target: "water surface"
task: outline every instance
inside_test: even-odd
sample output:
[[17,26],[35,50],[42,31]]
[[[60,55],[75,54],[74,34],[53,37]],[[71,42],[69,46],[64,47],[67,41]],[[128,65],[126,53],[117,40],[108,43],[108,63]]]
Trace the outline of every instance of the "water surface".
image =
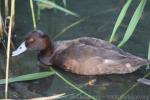
[[[80,18],[68,15],[59,11],[54,9],[48,10],[49,9],[41,11],[40,19],[41,19],[38,23],[38,28],[48,34],[52,39],[56,40],[60,40],[71,39],[83,36],[89,36],[99,38],[106,40],[110,40],[109,39],[117,17],[121,8],[124,3],[124,0],[118,0],[120,1],[112,0],[67,0],[67,8],[75,12],[80,15]],[[90,94],[94,96],[100,100],[116,100],[118,97],[135,84],[137,79],[143,77],[145,74],[145,67],[142,68],[135,72],[130,74],[120,75],[111,75],[95,76],[91,77],[75,75],[61,70],[59,70],[66,78]],[[43,96],[47,96],[52,95],[59,93],[66,93],[67,97],[61,98],[65,100],[76,99],[88,99],[87,97],[81,94],[66,84],[60,79],[56,76],[50,77],[45,79],[27,82],[29,91],[37,93]],[[126,45],[124,45],[122,49],[140,57],[147,58],[148,47],[148,43],[150,39],[149,31],[150,27],[149,25],[150,21],[149,16],[150,14],[148,5],[146,5],[145,11],[132,36]],[[15,31],[17,36],[15,40],[16,47],[21,43],[25,36],[27,32],[33,30],[32,23],[31,11],[30,10],[29,1],[23,0],[16,0],[16,18]],[[12,72],[16,75],[20,75],[29,73],[38,72],[37,61],[36,56],[36,52],[32,51],[29,51],[21,55],[12,59],[10,68]],[[150,86],[142,85],[140,84],[132,90],[124,99],[127,100],[149,100],[150,98],[149,93],[150,95]],[[122,37],[124,33],[132,15],[134,10],[138,3],[137,1],[134,1],[128,11],[124,21],[121,26],[117,32],[117,36],[115,37],[114,44],[118,44]],[[76,26],[70,29],[60,36],[54,39],[55,36],[65,28],[76,21],[81,19],[81,18],[90,17],[84,21]],[[95,85],[91,86],[85,85],[89,79],[96,79]],[[0,93],[0,97],[3,97],[3,93]],[[18,98],[13,95],[10,96],[13,98]],[[61,6],[62,4],[60,0],[58,2]],[[10,91],[14,89],[10,89]]]

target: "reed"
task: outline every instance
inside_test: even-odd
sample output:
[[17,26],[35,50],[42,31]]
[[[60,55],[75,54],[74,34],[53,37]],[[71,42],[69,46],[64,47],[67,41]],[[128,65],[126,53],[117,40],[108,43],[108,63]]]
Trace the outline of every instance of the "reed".
[[66,83],[72,87],[76,90],[88,97],[93,100],[97,100],[97,99],[84,91],[79,88],[73,84],[68,80],[64,77],[58,72],[51,67],[50,68],[51,71],[56,73],[56,75]]
[[36,30],[36,23],[34,10],[33,0],[30,0],[30,5],[32,16],[32,18],[34,30]]
[[110,38],[109,42],[112,42],[117,30],[119,27],[124,18],[129,7],[132,1],[133,0],[128,0],[124,6],[123,7],[118,17],[116,22],[112,33]]
[[0,12],[0,38],[4,37],[3,36],[3,35],[4,29],[3,31],[4,28],[3,23],[3,19],[1,14],[1,10]]
[[9,25],[8,38],[7,44],[7,48],[6,61],[6,70],[5,77],[6,75],[5,80],[6,78],[5,85],[5,99],[9,98],[8,97],[8,82],[9,70],[9,66],[10,52],[10,48],[11,38],[12,26],[12,22],[14,15],[15,10],[14,12],[15,8],[15,0],[12,0],[11,3],[11,13]]
[[7,17],[9,12],[9,9],[8,2],[9,4],[8,0],[5,0],[5,17]]
[[1,14],[1,10],[0,13],[0,44],[1,42],[3,49],[4,47],[4,52],[3,50],[5,56],[6,52],[5,51],[6,51],[6,47],[4,42],[3,42],[5,34],[6,36],[6,31],[5,31],[3,19]]
[[132,17],[130,22],[129,23],[128,27],[126,31],[122,41],[118,44],[118,47],[120,47],[124,45],[129,39],[132,35],[136,27],[136,26],[140,19],[145,6],[147,0],[141,0],[140,3],[136,9]]
[[[1,41],[0,41],[3,45],[4,49],[4,53],[6,50],[6,44],[3,42],[4,38],[2,37],[7,36],[8,36],[8,30],[7,29],[9,28],[8,24],[10,20],[10,16],[8,16],[9,10],[8,2],[9,4],[8,0],[5,0],[4,4],[5,2],[5,18],[3,19],[1,11],[3,9],[0,9],[0,37]],[[15,18],[14,19],[15,15],[15,11],[14,10],[12,17],[12,22],[11,27],[12,27],[11,31],[15,30],[14,29],[15,21],[14,22]],[[11,39],[10,42],[11,40],[10,44],[11,42],[11,47],[15,48],[14,47],[14,45]]]
[[33,0],[40,3],[42,3],[43,6],[41,7],[46,8],[50,8],[51,10],[52,7],[64,12],[70,15],[77,17],[79,17],[79,15],[71,11],[60,6],[51,1],[47,0]]
[[[54,73],[61,79],[66,83],[78,91],[82,93],[90,98],[94,100],[98,100],[97,99],[85,92],[79,88],[74,85],[60,74],[60,73],[56,71],[51,67],[50,69],[52,73]],[[56,38],[67,30],[76,25],[85,20],[87,18],[83,19],[82,19],[72,24],[66,28],[55,37]],[[64,7],[63,9],[55,4],[51,2],[46,2],[47,1],[45,0],[42,1],[46,1],[43,3],[47,3],[45,4],[49,3],[47,4],[52,5],[57,8],[62,10],[67,13],[69,13],[73,15],[75,14],[76,15],[78,14],[72,13],[73,12],[66,10]],[[33,0],[30,0],[30,4],[31,4],[32,8],[31,6],[32,12],[32,19],[35,20],[35,16],[33,14],[34,12],[33,7],[33,3],[31,3],[31,1]],[[36,25],[35,24],[37,23],[33,23],[34,28],[36,29]]]
[[[96,100],[97,100],[96,98],[85,92],[84,91],[73,84],[62,75],[58,72],[51,68],[51,73],[50,71],[46,72],[32,73],[32,74],[17,76],[19,77],[9,78],[8,80],[9,72],[9,65],[10,53],[11,35],[14,19],[15,13],[15,9],[14,11],[15,5],[15,0],[12,0],[11,3],[11,14],[9,18],[8,14],[9,10],[8,5],[8,0],[5,0],[5,17],[6,15],[9,19],[8,37],[7,48],[6,71],[6,78],[1,80],[0,79],[0,84],[4,84],[5,82],[5,99],[7,99],[8,95],[8,83],[21,81],[25,81],[38,79],[46,77],[52,75],[56,74],[57,76],[70,86],[72,87],[81,93],[85,95],[91,99]],[[124,45],[129,39],[132,35],[141,16],[145,6],[147,0],[141,0],[132,17],[126,31],[122,40],[118,45],[118,47],[120,47]],[[123,7],[118,17],[110,38],[109,42],[112,42],[113,39],[124,18],[128,9],[131,4],[132,0],[128,0]],[[34,1],[42,3],[46,8],[48,8],[52,7],[59,10],[76,17],[79,17],[79,15],[67,9],[62,7],[51,1],[45,0],[34,0]],[[77,21],[63,29],[63,30],[54,37],[54,39],[58,37],[64,33],[71,28],[79,24],[85,20],[87,18],[84,18]],[[37,25],[35,18],[34,7],[33,0],[30,0],[31,13],[32,13],[33,28],[36,29]],[[137,83],[135,83],[135,84],[121,95],[118,99],[119,100],[121,100],[139,84]],[[3,33],[6,33],[4,29],[3,20],[1,16],[1,11],[0,14],[0,39],[3,35]],[[145,78],[149,76],[150,74],[150,72],[143,77]],[[63,0],[64,5],[66,6],[66,0]],[[149,50],[148,58],[150,59],[150,49]],[[150,48],[150,45],[149,47]]]
[[[148,60],[150,60],[150,42],[149,42],[148,55]],[[150,65],[148,63],[146,69],[147,70],[149,70],[150,69]]]
[[[41,72],[29,74],[17,76],[18,77],[10,78],[8,79],[8,83],[18,82],[22,81],[26,81],[35,80],[47,77],[52,75],[56,75],[66,83],[72,87],[76,90],[85,95],[93,100],[97,100],[97,99],[84,91],[78,87],[73,84],[62,75],[51,67],[50,70],[52,71]],[[4,84],[6,81],[6,79],[1,79],[0,82],[0,84]]]
[[[136,9],[130,21],[126,31],[121,42],[118,44],[118,47],[120,47],[124,45],[129,39],[132,35],[133,34],[137,24],[139,21],[142,15],[142,13],[144,9],[146,2],[146,0],[141,0],[140,3]],[[118,17],[116,22],[112,33],[110,38],[109,42],[112,42],[113,39],[116,33],[116,32],[118,29],[125,16],[128,9],[131,4],[132,0],[128,0],[124,6],[123,7]]]
[[83,18],[71,24],[65,28],[60,32],[55,35],[53,39],[53,40],[64,34],[65,32],[74,27],[78,25],[87,19],[88,17],[84,18]]

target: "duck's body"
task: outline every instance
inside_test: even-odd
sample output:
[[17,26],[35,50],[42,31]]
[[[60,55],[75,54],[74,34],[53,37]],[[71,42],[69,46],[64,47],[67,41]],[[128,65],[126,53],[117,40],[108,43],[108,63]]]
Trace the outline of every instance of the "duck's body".
[[[83,75],[93,75],[112,74],[119,74],[130,73],[136,70],[141,66],[146,64],[150,62],[149,61],[145,59],[138,57],[126,52],[107,42],[103,40],[90,37],[82,37],[76,39],[70,40],[58,41],[53,43],[48,39],[45,44],[44,42],[45,47],[40,48],[40,52],[38,55],[39,60],[42,64],[47,65],[51,65],[62,68],[73,73]],[[36,36],[36,34],[42,34],[40,32],[36,31],[29,33],[28,38],[36,38],[40,38],[39,35]],[[27,45],[28,42],[26,42],[26,44],[28,48],[33,48],[33,46]],[[34,50],[35,49],[37,49],[37,47],[35,48],[36,42],[34,45]],[[37,40],[37,41],[38,42],[40,39]],[[38,45],[39,47],[39,43],[37,43]]]

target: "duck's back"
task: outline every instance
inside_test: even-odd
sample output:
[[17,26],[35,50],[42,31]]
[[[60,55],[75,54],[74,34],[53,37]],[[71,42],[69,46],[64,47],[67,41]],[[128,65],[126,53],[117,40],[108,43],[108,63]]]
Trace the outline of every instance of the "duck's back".
[[63,41],[57,42],[55,48],[57,52],[54,58],[53,64],[55,65],[53,66],[58,66],[63,68],[74,73],[84,75],[91,75],[110,74],[116,73],[120,74],[125,73],[129,73],[134,71],[140,67],[142,65],[146,64],[147,62],[147,60],[134,56],[129,53],[125,52],[122,50],[107,42],[103,40],[98,39],[89,37],[81,37],[83,38],[79,38],[72,40]]

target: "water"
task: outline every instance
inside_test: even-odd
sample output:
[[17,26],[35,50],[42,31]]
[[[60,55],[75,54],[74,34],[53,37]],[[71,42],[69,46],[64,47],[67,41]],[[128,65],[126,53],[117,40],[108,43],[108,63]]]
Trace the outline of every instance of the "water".
[[[88,16],[90,17],[83,22],[67,31],[62,35],[55,39],[56,40],[67,39],[71,39],[83,36],[90,36],[100,38],[105,40],[109,40],[115,21],[120,10],[123,4],[124,0],[117,1],[115,0],[67,0],[67,8],[79,14],[81,18],[83,18]],[[100,100],[115,100],[128,89],[135,84],[137,79],[143,77],[145,73],[144,66],[142,68],[135,72],[131,74],[119,75],[95,76],[91,77],[75,75],[61,70],[60,71],[64,76],[78,86],[83,87],[83,90],[96,97]],[[79,99],[87,99],[87,97],[74,90],[74,89],[66,84],[60,79],[57,76],[51,77],[45,79],[27,82],[29,91],[37,93],[43,96],[47,96],[59,93],[66,93],[67,97],[61,99],[67,100],[74,99],[74,98]],[[148,5],[147,5],[144,12],[142,17],[133,35],[126,45],[124,45],[123,49],[135,55],[145,58],[147,57],[148,47],[148,43],[150,38],[149,31],[150,28],[149,23],[150,22],[149,18],[149,14],[150,14]],[[37,28],[45,32],[53,39],[57,33],[61,32],[66,27],[74,22],[79,20],[80,18],[74,17],[69,15],[65,15],[65,14],[57,10],[52,9],[50,10],[42,10],[40,17],[40,21]],[[16,18],[15,31],[17,35],[15,43],[18,47],[24,38],[25,34],[30,31],[33,30],[32,23],[31,11],[30,10],[29,1],[21,0],[16,0]],[[29,73],[38,72],[36,53],[33,51],[29,51],[21,55],[12,59],[12,63],[10,67],[11,71],[16,75],[20,75]],[[127,100],[149,100],[150,98],[149,93],[150,95],[150,87],[148,86],[140,84],[132,90],[124,99]],[[134,1],[131,6],[125,19],[117,33],[114,44],[118,44],[121,39],[123,35],[134,10],[138,3],[137,1]],[[85,85],[89,79],[96,79],[96,83],[92,86]],[[13,98],[18,98],[13,95],[10,96]],[[57,1],[62,5],[61,0]],[[3,96],[2,92],[0,96],[0,97],[4,97]],[[10,91],[14,90],[10,88]],[[19,95],[18,97],[24,97]]]

